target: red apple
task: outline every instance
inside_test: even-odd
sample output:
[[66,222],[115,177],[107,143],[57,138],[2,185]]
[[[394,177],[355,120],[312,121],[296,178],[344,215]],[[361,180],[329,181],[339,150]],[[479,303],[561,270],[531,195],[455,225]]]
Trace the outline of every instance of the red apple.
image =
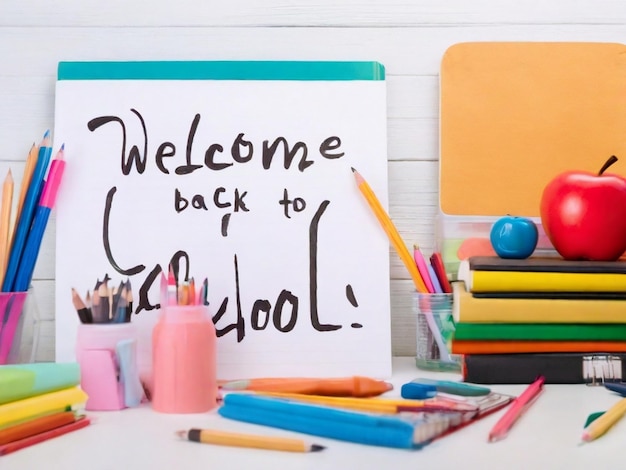
[[571,171],[560,174],[545,186],[541,200],[540,211],[543,228],[555,248],[563,258],[571,260],[582,259],[604,261],[617,260],[626,250],[626,179],[618,175],[603,173],[607,168],[618,160],[612,155],[597,174],[581,171]]

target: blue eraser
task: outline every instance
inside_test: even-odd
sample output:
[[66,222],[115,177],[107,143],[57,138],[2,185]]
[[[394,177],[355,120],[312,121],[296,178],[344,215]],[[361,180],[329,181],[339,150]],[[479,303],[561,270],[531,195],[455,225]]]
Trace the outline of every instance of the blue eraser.
[[117,341],[116,348],[116,357],[119,365],[120,377],[120,382],[122,383],[124,395],[124,402],[126,407],[136,407],[140,405],[145,395],[142,384],[140,380],[137,364],[136,342],[133,338]]
[[437,393],[436,386],[432,385],[414,383],[410,382],[405,384],[401,388],[401,394],[402,398],[409,399],[425,399],[434,397]]

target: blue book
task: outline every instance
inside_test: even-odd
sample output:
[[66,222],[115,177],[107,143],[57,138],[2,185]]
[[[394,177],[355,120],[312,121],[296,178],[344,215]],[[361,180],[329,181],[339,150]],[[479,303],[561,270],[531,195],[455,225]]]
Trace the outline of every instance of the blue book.
[[324,406],[300,403],[283,399],[247,394],[230,393],[225,396],[223,405],[218,409],[218,413],[226,418],[324,437],[364,444],[396,448],[419,449],[457,424],[452,416],[457,413],[415,413],[413,418],[405,418],[398,415],[381,415],[350,411]]

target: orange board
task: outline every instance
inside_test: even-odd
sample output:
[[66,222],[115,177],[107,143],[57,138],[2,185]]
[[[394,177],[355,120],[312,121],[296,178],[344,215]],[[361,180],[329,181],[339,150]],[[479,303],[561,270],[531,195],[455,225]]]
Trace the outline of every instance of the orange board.
[[460,43],[449,47],[442,60],[440,79],[440,203],[442,212],[451,215],[496,216],[507,214],[538,217],[542,189],[558,173],[573,169],[597,172],[612,154],[620,159],[606,172],[626,175],[626,45],[610,43],[484,42],[480,43]]

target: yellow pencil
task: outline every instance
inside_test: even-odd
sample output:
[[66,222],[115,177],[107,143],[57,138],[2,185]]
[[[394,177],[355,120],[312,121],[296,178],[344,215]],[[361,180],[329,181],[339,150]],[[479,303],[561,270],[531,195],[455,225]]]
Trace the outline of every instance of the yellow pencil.
[[626,412],[626,398],[623,398],[606,412],[586,427],[583,432],[582,439],[585,442],[589,442],[598,438],[607,432],[615,423],[621,419]]
[[4,280],[10,250],[10,235],[11,213],[14,188],[14,182],[10,168],[3,183],[2,197],[0,209],[0,284],[1,286]]
[[401,410],[434,407],[445,409],[460,411],[475,411],[476,407],[465,403],[442,399],[414,400],[410,399],[378,398],[332,397],[334,396],[308,395],[293,393],[269,392],[255,392],[259,395],[327,406],[343,408],[357,411],[387,414],[396,414]]
[[309,444],[302,440],[294,438],[287,438],[237,433],[217,430],[203,429],[191,429],[187,431],[177,431],[176,434],[180,437],[191,441],[219,445],[241,447],[296,452],[315,452],[323,450],[326,447],[316,444]]
[[416,265],[414,259],[389,216],[384,209],[372,189],[363,177],[352,167],[353,173],[359,189],[362,194],[365,198],[380,224],[387,234],[397,253],[409,272],[414,282],[417,291],[421,293],[427,293],[429,292],[423,279],[420,274]]

